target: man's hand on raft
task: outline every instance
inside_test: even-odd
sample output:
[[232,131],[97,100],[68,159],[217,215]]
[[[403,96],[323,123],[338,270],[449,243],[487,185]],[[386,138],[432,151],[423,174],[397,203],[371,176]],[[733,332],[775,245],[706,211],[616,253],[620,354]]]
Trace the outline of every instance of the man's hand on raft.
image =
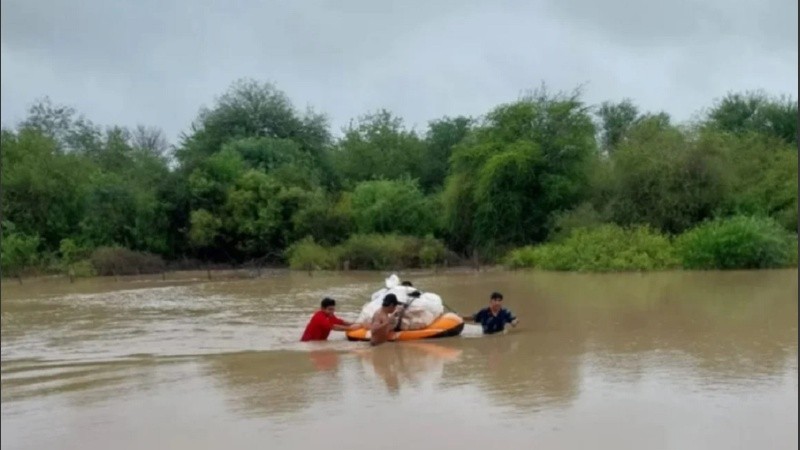
[[369,324],[357,323],[351,323],[353,324],[343,325],[333,325],[333,329],[337,331],[353,331],[358,330],[362,328],[369,328]]

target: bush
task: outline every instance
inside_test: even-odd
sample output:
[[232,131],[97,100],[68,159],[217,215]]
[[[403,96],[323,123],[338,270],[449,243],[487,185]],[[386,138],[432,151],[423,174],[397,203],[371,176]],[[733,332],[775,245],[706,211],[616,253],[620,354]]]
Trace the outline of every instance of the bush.
[[415,256],[410,244],[411,239],[403,236],[395,235],[363,234],[354,234],[340,246],[339,254],[342,262],[348,261],[350,269],[388,269],[411,266]]
[[594,272],[667,269],[679,265],[669,239],[646,226],[639,226],[626,229],[615,225],[607,225],[590,228],[575,228],[561,243],[551,243],[533,247],[529,246],[511,251],[504,260],[505,265],[512,268],[528,267],[549,270],[590,271]]
[[606,204],[598,208],[609,212],[613,221],[624,226],[640,224],[647,224],[665,233],[676,234],[684,232],[699,222],[714,216],[731,194],[733,173],[731,169],[730,139],[711,132],[698,133],[681,131],[677,128],[650,123],[643,123],[633,128],[629,138],[614,152],[611,162],[611,177],[604,180],[611,185],[602,187],[603,192],[607,190]]
[[72,264],[67,267],[67,273],[75,277],[91,277],[96,275],[96,271],[91,261],[87,259],[76,262]]
[[423,236],[434,231],[437,225],[437,219],[434,200],[425,196],[419,188],[417,182],[409,179],[399,180],[380,180],[366,181],[357,185],[352,194],[351,201],[353,220],[359,233],[381,233],[385,234],[396,233],[406,235]]
[[444,244],[431,236],[429,236],[419,241],[419,248],[417,253],[419,260],[419,266],[428,268],[445,262],[449,257],[448,252]]
[[114,275],[124,275],[139,274],[160,273],[164,271],[165,265],[163,260],[160,256],[148,253],[133,251],[128,249],[117,247],[100,247],[91,254],[91,264],[94,268],[97,274],[101,276]]
[[313,238],[307,237],[293,244],[287,251],[290,268],[298,270],[328,270],[347,265],[350,269],[363,270],[379,270],[418,267],[429,267],[451,261],[455,257],[447,250],[442,242],[430,236],[423,238],[391,234],[387,235],[373,234],[354,234],[338,247],[326,247],[316,243]]
[[786,267],[796,264],[797,254],[797,238],[783,229],[774,219],[751,216],[737,216],[731,218],[709,221],[696,227],[679,237],[676,242],[677,251],[683,262],[683,266],[688,269],[756,269]]
[[585,202],[572,209],[553,214],[549,228],[550,232],[547,240],[556,242],[564,240],[571,234],[573,230],[581,228],[594,228],[600,226],[605,225],[604,217],[597,211],[591,203]]
[[0,244],[0,269],[4,275],[20,276],[23,271],[37,264],[39,256],[37,252],[40,245],[41,240],[38,235],[28,235],[11,231],[11,233],[4,235]]
[[326,248],[316,243],[313,238],[309,236],[295,243],[288,248],[286,252],[288,259],[290,268],[297,270],[331,270],[335,269],[338,263],[338,258],[336,248]]

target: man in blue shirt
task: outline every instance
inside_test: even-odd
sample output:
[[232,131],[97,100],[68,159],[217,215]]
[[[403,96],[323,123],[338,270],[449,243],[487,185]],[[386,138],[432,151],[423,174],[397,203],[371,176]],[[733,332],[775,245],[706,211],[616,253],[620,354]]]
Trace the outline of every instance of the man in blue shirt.
[[484,334],[492,334],[504,331],[507,322],[516,328],[518,320],[512,312],[502,307],[503,295],[498,292],[493,292],[490,297],[490,302],[488,307],[482,309],[475,314],[470,316],[463,316],[462,318],[467,321],[472,321],[481,324]]

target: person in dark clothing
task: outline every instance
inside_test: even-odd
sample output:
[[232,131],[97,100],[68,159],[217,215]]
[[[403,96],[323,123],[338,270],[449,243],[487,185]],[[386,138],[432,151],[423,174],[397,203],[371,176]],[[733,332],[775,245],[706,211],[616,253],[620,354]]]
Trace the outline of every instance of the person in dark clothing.
[[502,306],[503,300],[503,295],[498,292],[493,292],[490,296],[489,306],[480,310],[473,315],[461,317],[466,321],[471,321],[481,325],[484,334],[492,334],[505,331],[505,325],[509,324],[515,328],[518,324],[518,319],[512,312]]

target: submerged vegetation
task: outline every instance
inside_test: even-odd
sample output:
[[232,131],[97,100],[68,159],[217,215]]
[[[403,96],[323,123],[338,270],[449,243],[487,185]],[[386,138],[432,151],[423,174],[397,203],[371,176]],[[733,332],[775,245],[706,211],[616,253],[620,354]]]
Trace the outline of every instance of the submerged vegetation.
[[425,130],[406,129],[401,119],[384,110],[363,115],[335,139],[323,114],[298,112],[282,92],[270,85],[248,80],[237,82],[209,108],[202,108],[190,130],[172,147],[158,128],[100,127],[70,109],[44,100],[33,104],[25,121],[2,131],[2,275],[18,276],[28,271],[54,271],[72,275],[152,273],[179,262],[286,265],[298,269],[376,269],[454,265],[467,260],[553,270],[610,271],[620,270],[769,268],[797,265],[797,102],[791,99],[772,97],[760,92],[732,93],[714,103],[694,122],[676,124],[665,112],[642,112],[629,100],[587,106],[579,93],[550,93],[544,88],[488,111],[483,117],[445,117],[430,122]]

